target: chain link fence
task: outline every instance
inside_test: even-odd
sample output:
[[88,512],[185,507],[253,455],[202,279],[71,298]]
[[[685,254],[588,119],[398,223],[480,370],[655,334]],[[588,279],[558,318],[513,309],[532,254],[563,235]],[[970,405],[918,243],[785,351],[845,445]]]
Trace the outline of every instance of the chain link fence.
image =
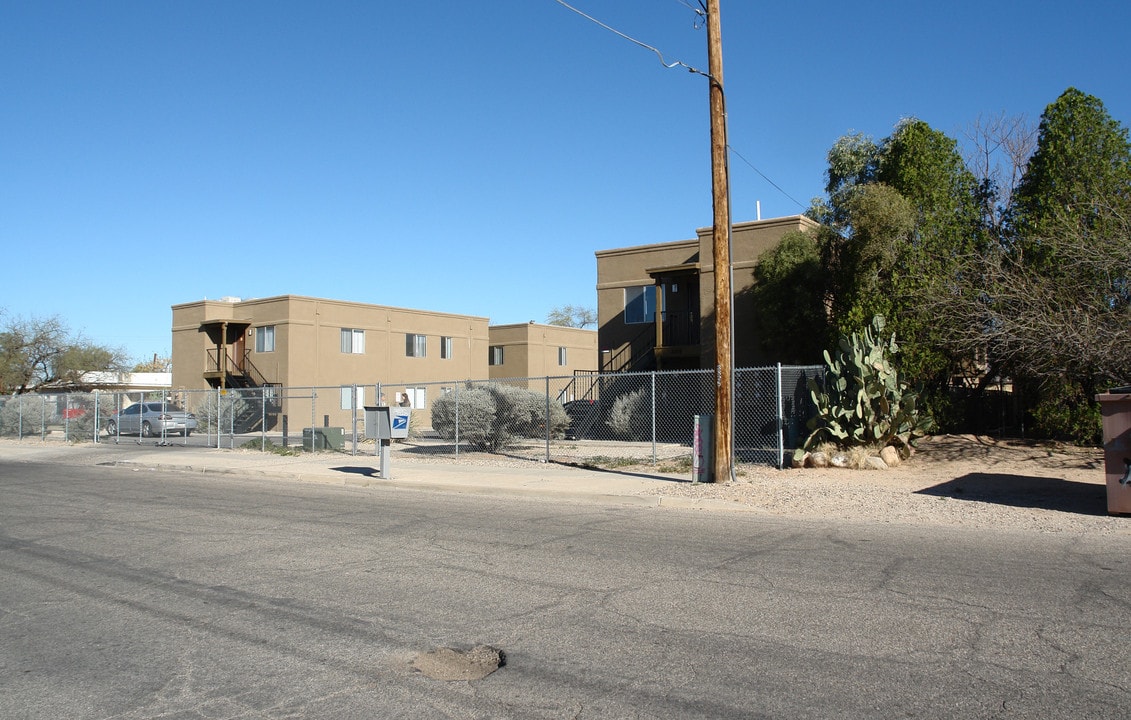
[[[63,439],[73,442],[128,442],[259,450],[285,448],[376,455],[376,443],[365,438],[365,406],[390,405],[409,420],[408,438],[395,441],[394,451],[407,456],[456,458],[477,452],[538,461],[604,466],[649,463],[690,470],[696,416],[711,417],[714,412],[716,373],[706,370],[608,374],[580,373],[570,376],[490,380],[306,387],[270,386],[248,389],[0,395],[0,436],[14,438]],[[823,366],[737,369],[734,374],[734,452],[736,462],[783,465],[789,455],[806,437],[806,423],[814,413],[807,381],[823,381]]]

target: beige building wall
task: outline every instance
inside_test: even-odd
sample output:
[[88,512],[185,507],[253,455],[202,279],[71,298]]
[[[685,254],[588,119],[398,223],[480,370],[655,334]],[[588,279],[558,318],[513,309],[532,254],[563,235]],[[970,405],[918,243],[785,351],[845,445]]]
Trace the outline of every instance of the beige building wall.
[[[201,326],[210,322],[231,321],[242,337],[230,337],[233,352],[245,350],[256,376],[267,382],[293,387],[319,387],[355,384],[426,382],[487,377],[488,319],[481,317],[432,312],[309,297],[290,295],[242,301],[200,301],[173,306],[173,387],[209,388],[205,373],[217,348]],[[274,351],[256,351],[256,332],[265,327],[274,327]],[[342,329],[357,337],[357,352],[342,352]],[[408,353],[407,335],[421,336],[420,357]]]
[[[632,368],[633,358],[647,356],[657,340],[655,323],[630,324],[625,322],[626,290],[643,286],[669,285],[666,296],[655,300],[654,307],[667,309],[671,314],[688,313],[698,324],[697,345],[686,347],[695,354],[686,359],[700,368],[714,367],[714,273],[712,228],[698,228],[695,239],[597,251],[597,277],[599,350],[602,354],[602,369],[617,370]],[[777,245],[786,233],[797,230],[816,230],[820,225],[806,217],[799,215],[734,224],[731,235],[732,297],[736,298],[732,310],[735,331],[732,343],[738,367],[774,361],[760,356],[752,339],[743,331],[757,310],[748,301],[744,292],[753,286],[753,273],[760,254]]]
[[[732,317],[734,329],[732,343],[736,367],[751,367],[777,362],[777,358],[759,352],[756,344],[745,329],[750,327],[754,315],[757,311],[747,293],[754,286],[754,269],[760,256],[766,251],[776,246],[787,233],[794,231],[815,231],[820,227],[818,223],[802,215],[795,215],[736,224],[732,226],[731,261],[733,270],[732,283]],[[712,228],[699,228],[697,232],[701,255],[705,260],[700,272],[700,301],[702,320],[702,351],[700,368],[715,367],[714,287],[715,281]],[[807,331],[799,327],[798,332]]]
[[501,349],[503,364],[489,364],[489,379],[516,378],[535,378],[571,376],[577,371],[593,371],[598,369],[597,332],[592,330],[550,325],[531,322],[527,323],[490,326],[489,331],[491,354],[495,348]]
[[213,301],[206,300],[197,302],[172,306],[172,384],[173,388],[202,389],[210,387],[204,377],[210,352],[215,353],[215,349],[201,328],[205,322],[235,320],[235,303],[228,301]]
[[625,322],[626,291],[632,288],[655,286],[655,279],[648,273],[648,269],[673,266],[697,267],[700,255],[699,241],[687,240],[606,250],[596,252],[597,275],[599,368],[604,371],[631,368],[633,355],[639,356],[655,345],[655,329],[652,323],[629,324]]

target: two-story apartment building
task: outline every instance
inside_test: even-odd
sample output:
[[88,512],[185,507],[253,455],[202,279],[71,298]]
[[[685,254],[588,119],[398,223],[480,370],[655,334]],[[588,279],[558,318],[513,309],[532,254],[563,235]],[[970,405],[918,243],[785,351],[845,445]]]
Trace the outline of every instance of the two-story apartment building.
[[[715,366],[714,287],[716,269],[713,259],[712,228],[700,228],[693,239],[597,251],[598,337],[602,371],[707,368]],[[734,224],[731,235],[732,315],[735,331],[732,343],[736,365],[742,367],[774,362],[774,358],[763,356],[743,329],[756,311],[747,292],[754,284],[753,271],[760,255],[778,244],[787,232],[814,230],[819,225],[805,216],[799,215]]]
[[569,376],[579,372],[591,373],[597,371],[597,333],[591,330],[536,323],[527,323],[489,326],[488,370],[490,379],[515,378],[531,378],[551,376]]
[[173,386],[179,388],[259,387],[267,385],[311,387],[388,382],[466,379],[480,379],[488,376],[488,318],[291,295],[246,300],[235,298],[191,302],[173,306],[172,346]]
[[[596,331],[531,323],[491,326],[485,317],[400,308],[345,301],[286,295],[248,300],[233,298],[198,301],[172,306],[173,387],[188,389],[261,387],[266,386],[313,387],[399,383],[419,383],[567,375],[597,369]],[[422,408],[426,404],[411,396],[414,407]]]

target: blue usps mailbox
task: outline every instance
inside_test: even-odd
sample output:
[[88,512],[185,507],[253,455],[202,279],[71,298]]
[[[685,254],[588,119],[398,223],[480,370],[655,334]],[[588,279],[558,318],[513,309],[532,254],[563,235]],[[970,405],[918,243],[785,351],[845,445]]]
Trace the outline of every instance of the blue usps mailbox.
[[391,417],[390,418],[391,425],[390,430],[390,435],[391,439],[406,439],[409,433],[411,413],[411,408],[405,407],[389,407]]

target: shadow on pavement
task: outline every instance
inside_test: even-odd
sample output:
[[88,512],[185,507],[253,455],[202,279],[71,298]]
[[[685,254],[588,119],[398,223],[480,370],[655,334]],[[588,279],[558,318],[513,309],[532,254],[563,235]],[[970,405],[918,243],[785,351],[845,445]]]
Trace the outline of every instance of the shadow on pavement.
[[375,468],[371,467],[357,466],[343,466],[330,468],[330,470],[346,473],[361,475],[375,478],[380,477],[379,471]]
[[607,468],[580,462],[560,461],[554,461],[552,464],[564,467],[570,467],[595,472],[606,473],[620,476],[633,477],[650,480],[658,480],[671,482],[692,484],[692,479],[688,477],[677,477],[669,475],[648,473],[629,470],[623,467]]
[[971,473],[932,487],[916,491],[920,494],[991,503],[1015,507],[1051,510],[1085,515],[1106,516],[1106,489],[1104,485],[1070,481],[1059,478],[990,473]]

